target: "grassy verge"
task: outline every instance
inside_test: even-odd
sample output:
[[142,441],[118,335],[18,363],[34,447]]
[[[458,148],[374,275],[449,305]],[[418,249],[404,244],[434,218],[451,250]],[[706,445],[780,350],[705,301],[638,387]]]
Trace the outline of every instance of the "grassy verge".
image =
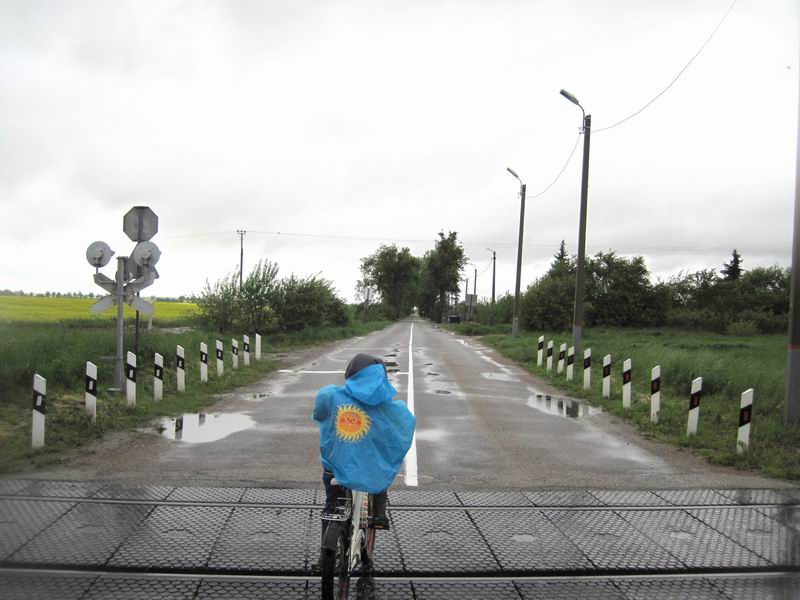
[[[255,382],[278,367],[277,361],[265,359],[256,362],[252,354],[250,367],[244,367],[240,356],[240,368],[235,371],[230,367],[230,336],[194,329],[177,332],[156,330],[141,335],[138,354],[137,401],[135,409],[127,409],[124,396],[106,392],[113,380],[113,361],[101,358],[114,355],[115,345],[113,327],[79,328],[69,322],[41,324],[0,322],[0,474],[58,463],[66,450],[76,448],[111,432],[144,426],[156,417],[196,411],[210,404],[215,394]],[[306,330],[292,334],[265,335],[262,340],[262,352],[267,355],[364,334],[383,328],[388,322],[373,322],[345,327]],[[34,372],[42,375],[48,382],[48,406],[45,447],[35,451],[30,448],[31,422],[31,382]],[[84,413],[84,374],[86,360],[98,365],[97,421],[91,424]],[[154,352],[162,353],[165,364],[164,399],[156,404],[152,399],[152,356]],[[177,395],[175,377],[175,352],[178,343],[186,349],[186,392]],[[199,384],[199,342],[206,342],[210,348],[208,384]],[[224,342],[226,350],[224,375],[217,379],[213,349],[216,338]],[[126,331],[126,342],[133,339],[131,332]],[[251,352],[255,341],[251,335]]]
[[[785,346],[785,336],[735,337],[683,331],[658,330],[598,329],[584,331],[584,348],[592,348],[592,389],[582,390],[582,357],[576,356],[575,380],[569,383],[555,371],[560,343],[571,343],[570,336],[564,333],[544,332],[545,341],[554,339],[554,366],[551,372],[536,366],[537,334],[524,334],[515,339],[508,335],[486,335],[483,341],[571,396],[590,400],[592,404],[632,422],[647,437],[694,449],[713,463],[757,470],[768,476],[800,480],[800,425],[783,425]],[[755,390],[749,451],[738,455],[736,448],[740,395],[750,387]],[[686,429],[691,380],[703,376],[703,391],[697,436],[686,437]],[[650,369],[657,364],[661,367],[661,410],[658,424],[650,423]],[[625,359],[632,359],[632,409],[624,410],[621,402],[622,364]],[[612,390],[610,399],[601,398],[602,356],[612,355]]]

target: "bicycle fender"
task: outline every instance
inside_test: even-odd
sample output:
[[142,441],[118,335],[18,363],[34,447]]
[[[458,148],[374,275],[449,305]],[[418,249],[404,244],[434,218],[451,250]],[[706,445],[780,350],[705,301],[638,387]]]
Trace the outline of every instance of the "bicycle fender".
[[340,524],[335,522],[330,522],[326,530],[322,540],[321,548],[329,550],[336,551],[338,538],[339,536]]

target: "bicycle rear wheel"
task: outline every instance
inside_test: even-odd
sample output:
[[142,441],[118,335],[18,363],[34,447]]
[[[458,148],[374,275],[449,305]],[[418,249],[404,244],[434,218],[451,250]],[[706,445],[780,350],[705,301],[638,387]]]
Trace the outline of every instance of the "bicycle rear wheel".
[[[322,600],[344,600],[348,597],[350,576],[348,560],[349,542],[349,522],[342,523],[331,523],[326,535],[336,535],[336,549],[326,548],[323,552],[321,570]],[[330,530],[335,527],[335,532]]]

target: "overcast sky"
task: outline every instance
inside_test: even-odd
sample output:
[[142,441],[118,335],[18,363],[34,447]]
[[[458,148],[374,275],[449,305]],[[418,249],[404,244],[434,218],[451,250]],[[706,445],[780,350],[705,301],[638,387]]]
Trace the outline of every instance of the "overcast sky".
[[[739,0],[710,43],[669,90],[637,117],[606,131],[598,131],[635,112],[665,88],[697,52],[731,6],[731,0],[644,0],[323,2],[213,1],[0,1],[0,289],[98,291],[83,253],[90,242],[103,239],[121,256],[134,247],[122,232],[122,216],[134,205],[148,205],[159,215],[160,279],[142,295],[174,296],[200,292],[205,282],[239,269],[239,229],[246,229],[244,270],[263,257],[278,262],[282,274],[321,275],[332,280],[343,297],[353,299],[360,258],[375,251],[382,240],[407,246],[419,256],[432,247],[437,231],[457,231],[471,260],[481,272],[497,249],[497,293],[513,289],[519,212],[518,183],[505,169],[512,166],[528,185],[522,284],[544,273],[561,239],[576,250],[581,160],[580,146],[558,182],[546,194],[534,197],[554,180],[578,139],[581,111],[558,94],[562,87],[576,95],[593,118],[587,244],[589,252],[612,249],[627,255],[643,254],[654,276],[721,266],[735,246],[743,254],[744,266],[789,264],[796,157],[800,10],[797,0]],[[491,295],[490,269],[478,277],[478,295]]]

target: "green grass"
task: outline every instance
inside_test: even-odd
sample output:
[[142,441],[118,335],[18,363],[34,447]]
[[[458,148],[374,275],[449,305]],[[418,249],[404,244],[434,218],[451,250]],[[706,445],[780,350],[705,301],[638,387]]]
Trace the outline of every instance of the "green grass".
[[[212,403],[215,394],[255,382],[279,366],[274,360],[254,361],[255,339],[251,334],[251,365],[245,368],[240,353],[240,368],[234,372],[230,364],[230,336],[189,328],[181,331],[159,330],[140,333],[138,360],[137,404],[134,410],[127,409],[124,396],[107,392],[113,381],[113,361],[106,358],[115,355],[114,325],[107,321],[104,327],[78,327],[71,321],[44,323],[0,322],[0,472],[11,472],[60,462],[65,450],[79,447],[109,432],[145,426],[156,417],[196,411]],[[373,322],[345,327],[306,330],[292,334],[265,335],[262,339],[262,352],[266,355],[368,333],[386,326],[388,322]],[[34,451],[30,448],[32,383],[34,372],[47,379],[48,405],[45,448]],[[84,413],[84,377],[86,360],[98,365],[98,383],[97,422],[91,424]],[[165,364],[164,399],[156,404],[152,398],[152,356],[154,352],[162,353]],[[186,392],[177,395],[175,379],[175,353],[178,343],[186,349]],[[199,345],[203,340],[209,345],[209,383],[199,384]],[[226,351],[224,376],[216,378],[214,343],[217,338],[224,342]],[[126,346],[132,349],[133,331],[129,326],[125,333]]]
[[[588,399],[592,403],[635,424],[644,436],[694,449],[713,463],[757,470],[768,476],[800,480],[800,425],[783,425],[785,348],[786,336],[737,337],[673,330],[608,329],[584,330],[584,348],[592,348],[591,390],[582,390],[582,356],[576,356],[575,379],[571,384],[555,372],[560,343],[572,344],[570,334],[549,332],[522,335],[515,339],[508,335],[486,335],[482,340],[548,382],[575,397]],[[749,452],[739,455],[736,450],[740,395],[750,387],[755,390]],[[703,390],[697,436],[686,437],[687,412],[692,379],[703,376]],[[658,364],[661,368],[661,407],[659,424],[650,423],[650,369]],[[554,359],[552,372],[536,366],[537,339],[540,334],[545,334],[545,354],[547,340],[554,339]],[[629,357],[632,361],[632,409],[625,411],[621,403],[622,363]],[[602,359],[607,353],[612,355],[612,378],[611,399],[601,398]]]
[[[73,326],[101,326],[116,318],[116,309],[110,309],[98,315],[92,314],[90,308],[98,299],[15,296],[0,295],[0,322],[27,322],[31,323],[71,321]],[[163,324],[185,321],[198,314],[199,310],[195,303],[154,301],[154,321]],[[124,305],[124,315],[126,320],[135,318],[135,312],[130,306]],[[146,323],[147,317],[141,316]]]

